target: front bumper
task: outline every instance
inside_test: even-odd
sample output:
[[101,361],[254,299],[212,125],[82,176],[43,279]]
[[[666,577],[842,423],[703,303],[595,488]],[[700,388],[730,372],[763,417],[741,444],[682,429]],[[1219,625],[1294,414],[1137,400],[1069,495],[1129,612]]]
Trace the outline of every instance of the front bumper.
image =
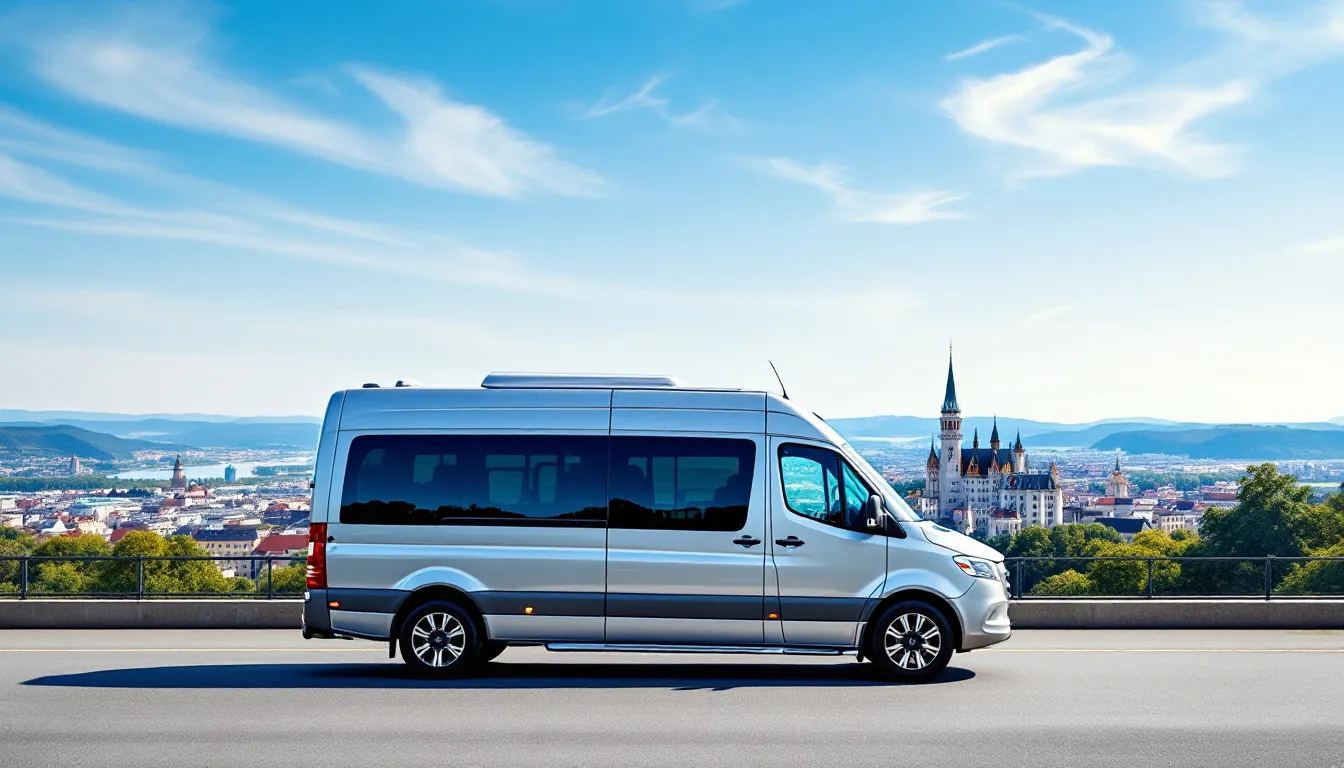
[[952,602],[958,613],[963,629],[963,636],[960,650],[970,650],[987,646],[1007,640],[1011,635],[1011,626],[1008,614],[1008,596],[1006,583],[998,580],[977,578],[967,592]]

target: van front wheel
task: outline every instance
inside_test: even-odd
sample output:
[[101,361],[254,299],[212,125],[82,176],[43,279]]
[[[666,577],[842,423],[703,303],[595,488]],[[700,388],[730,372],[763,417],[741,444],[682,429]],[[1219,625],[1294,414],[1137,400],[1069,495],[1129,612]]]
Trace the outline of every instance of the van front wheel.
[[953,636],[949,622],[937,608],[920,601],[904,601],[891,606],[882,613],[874,625],[866,655],[884,677],[897,682],[923,682],[935,677],[947,666],[955,649],[956,640]]
[[442,678],[458,677],[470,672],[479,661],[481,644],[479,630],[469,613],[454,603],[443,601],[434,601],[418,607],[407,616],[400,629],[399,644],[402,658],[414,674],[425,677]]

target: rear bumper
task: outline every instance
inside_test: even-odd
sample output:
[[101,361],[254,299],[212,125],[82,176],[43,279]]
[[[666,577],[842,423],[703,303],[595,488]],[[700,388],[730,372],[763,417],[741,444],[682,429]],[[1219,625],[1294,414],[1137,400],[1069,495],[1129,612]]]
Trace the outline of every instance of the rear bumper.
[[321,637],[333,637],[330,613],[328,606],[327,593],[326,589],[308,589],[304,595],[304,603],[302,617],[302,629],[304,638]]
[[963,636],[960,650],[970,650],[987,646],[1007,640],[1011,635],[1011,626],[1008,614],[1008,595],[1003,583],[996,580],[977,578],[967,592],[953,601],[963,628]]

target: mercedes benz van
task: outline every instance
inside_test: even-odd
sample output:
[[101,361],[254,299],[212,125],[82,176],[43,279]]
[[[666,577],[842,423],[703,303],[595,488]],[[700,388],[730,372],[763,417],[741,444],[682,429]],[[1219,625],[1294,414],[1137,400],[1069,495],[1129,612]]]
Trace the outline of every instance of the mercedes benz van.
[[824,420],[772,393],[690,387],[668,377],[491,374],[479,388],[372,387],[337,392],[327,407],[316,461],[303,626],[305,637],[353,637],[384,641],[419,675],[462,676],[512,645],[543,645],[552,650],[676,651],[835,654],[854,652],[891,680],[925,680],[945,668],[952,654],[1000,642],[1009,637],[1008,584],[999,552],[919,517]]

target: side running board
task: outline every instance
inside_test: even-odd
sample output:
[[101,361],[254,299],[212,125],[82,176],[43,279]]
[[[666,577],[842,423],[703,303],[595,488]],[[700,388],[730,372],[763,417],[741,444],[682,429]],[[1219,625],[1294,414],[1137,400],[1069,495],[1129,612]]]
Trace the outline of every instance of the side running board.
[[814,655],[838,656],[848,653],[855,653],[854,649],[769,646],[722,646],[643,644],[583,643],[551,643],[545,645],[547,650],[557,652],[611,652],[644,653],[684,653]]

